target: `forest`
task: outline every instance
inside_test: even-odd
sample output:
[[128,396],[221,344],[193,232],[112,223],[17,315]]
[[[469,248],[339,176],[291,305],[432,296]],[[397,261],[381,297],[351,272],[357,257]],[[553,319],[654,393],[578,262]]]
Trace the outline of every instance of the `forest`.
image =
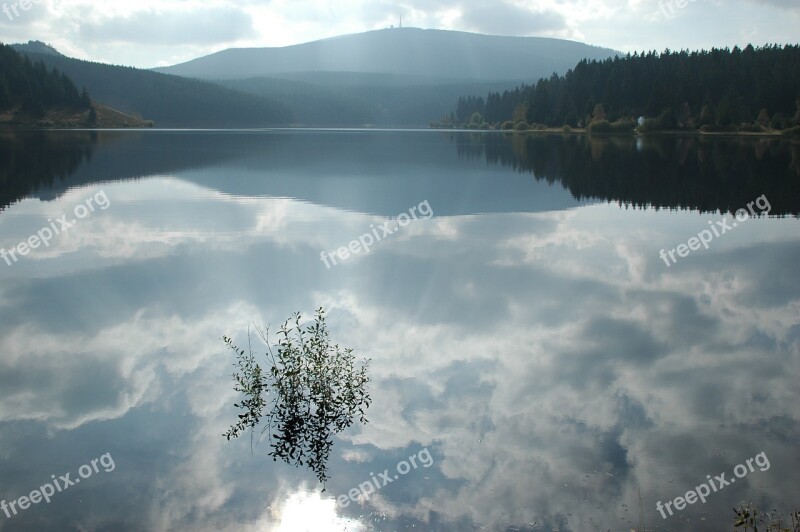
[[91,105],[91,100],[86,90],[80,91],[69,77],[55,68],[49,70],[42,61],[33,62],[26,56],[21,55],[11,47],[0,43],[0,112],[18,108],[34,116],[42,116],[47,108],[59,107],[80,110],[88,109]]
[[140,116],[153,121],[160,127],[261,127],[289,122],[290,113],[278,102],[228,89],[212,83],[123,66],[109,65],[50,54],[28,53],[31,58],[66,73],[69,77],[88,89],[94,99],[122,112]]
[[800,125],[800,45],[769,45],[758,48],[749,45],[743,49],[739,47],[696,51],[634,53],[601,61],[583,61],[563,76],[554,74],[531,85],[523,85],[503,93],[489,92],[487,96],[464,96],[459,99],[456,110],[437,122],[431,123],[433,127],[465,127],[475,129],[542,129],[550,127],[584,127],[600,132],[643,130],[761,131],[795,128]]

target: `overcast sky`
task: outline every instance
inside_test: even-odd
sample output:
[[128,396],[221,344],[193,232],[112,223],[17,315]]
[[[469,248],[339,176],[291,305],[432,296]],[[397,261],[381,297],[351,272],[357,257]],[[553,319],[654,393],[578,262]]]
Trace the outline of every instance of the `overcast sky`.
[[366,31],[396,25],[401,14],[404,26],[457,30],[492,34],[559,37],[625,51],[720,47],[735,45],[796,42],[800,41],[800,0],[367,0],[265,0],[135,0],[38,0],[26,11],[17,6],[20,0],[0,0],[0,41],[5,43],[43,40],[67,55],[97,61],[144,67],[171,65],[229,47],[284,46],[338,35]]

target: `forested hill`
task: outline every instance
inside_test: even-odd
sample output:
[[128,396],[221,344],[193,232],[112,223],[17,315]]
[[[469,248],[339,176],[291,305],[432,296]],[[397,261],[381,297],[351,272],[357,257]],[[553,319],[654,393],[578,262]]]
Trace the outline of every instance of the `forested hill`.
[[90,92],[93,98],[123,112],[139,114],[153,121],[160,127],[260,127],[289,123],[290,113],[284,106],[268,99],[242,93],[207,82],[183,78],[140,69],[90,62],[53,54],[27,53],[32,60],[41,61],[49,67],[56,67]]
[[596,123],[633,129],[633,119],[642,116],[651,118],[646,125],[653,129],[694,129],[704,127],[708,130],[737,128],[756,129],[785,129],[800,124],[800,45],[776,46],[752,47],[693,52],[638,53],[601,61],[582,61],[564,76],[554,75],[533,85],[525,85],[503,93],[489,93],[487,97],[461,97],[454,115],[446,118],[451,124],[494,125],[524,129],[527,125],[540,124],[553,127],[565,125],[582,127]]
[[280,78],[293,73],[322,72],[389,74],[406,77],[424,77],[455,81],[535,80],[555,72],[563,73],[582,58],[601,59],[614,56],[616,51],[567,40],[537,37],[512,37],[416,28],[394,28],[347,35],[284,47],[228,49],[178,65],[156,69],[160,72],[209,80],[227,80],[260,77]]
[[27,57],[21,55],[10,46],[0,44],[0,113],[13,109],[20,109],[34,116],[42,116],[46,109],[57,107],[79,110],[89,108],[91,104],[89,96],[85,90],[81,92],[67,75],[56,69],[49,70],[42,61],[33,62]]
[[562,74],[583,58],[602,59],[616,55],[616,51],[566,40],[535,37],[513,37],[413,28],[392,28],[342,36],[282,47],[227,49],[177,65],[155,69],[159,72],[213,81],[229,88],[281,102],[291,110],[293,125],[340,126],[423,127],[434,117],[450,112],[460,95],[512,89],[521,83],[529,83],[555,72]]

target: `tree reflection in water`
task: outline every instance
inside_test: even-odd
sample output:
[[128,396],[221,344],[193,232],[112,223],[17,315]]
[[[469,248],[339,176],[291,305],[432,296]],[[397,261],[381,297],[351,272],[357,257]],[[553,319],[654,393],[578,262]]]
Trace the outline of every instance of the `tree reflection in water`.
[[357,364],[351,349],[341,349],[338,344],[331,345],[326,325],[324,310],[319,308],[313,323],[302,327],[300,313],[296,313],[280,327],[275,351],[270,345],[267,332],[256,327],[258,335],[267,346],[266,358],[270,368],[265,371],[256,361],[249,333],[247,351],[236,346],[230,337],[224,336],[222,341],[237,354],[234,389],[245,396],[235,406],[243,410],[238,421],[223,435],[229,440],[237,437],[249,428],[252,436],[263,418],[265,422],[260,434],[268,433],[271,449],[268,455],[299,467],[304,465],[312,469],[323,486],[328,478],[326,465],[333,445],[333,436],[351,426],[357,415],[361,423],[368,423],[364,413],[372,400],[366,388],[368,381],[368,359]]

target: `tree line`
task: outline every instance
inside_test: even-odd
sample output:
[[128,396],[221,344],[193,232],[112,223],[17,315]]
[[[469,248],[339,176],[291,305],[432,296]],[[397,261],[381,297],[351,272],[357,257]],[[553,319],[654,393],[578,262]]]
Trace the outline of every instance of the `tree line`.
[[86,110],[92,105],[87,90],[79,91],[75,84],[67,75],[55,68],[49,70],[42,61],[33,62],[26,56],[21,55],[11,47],[0,43],[0,111],[18,108],[36,116],[42,116],[46,109],[56,107]]
[[515,169],[521,173],[531,174],[536,180],[563,186],[577,199],[602,200],[634,208],[695,210],[706,213],[733,213],[763,193],[771,202],[770,216],[787,216],[800,217],[800,144],[783,138],[763,139],[748,137],[693,137],[651,136],[645,137],[562,135],[482,135],[478,133],[453,133],[452,140],[461,159],[485,159],[487,163]]
[[[480,128],[522,129],[565,126],[631,130],[638,126],[648,129],[761,130],[770,129],[787,129],[800,125],[800,45],[769,45],[758,48],[749,45],[743,49],[739,47],[696,51],[634,53],[598,61],[584,60],[563,76],[554,74],[531,85],[524,85],[502,92],[489,92],[487,96],[460,97],[455,111],[434,125]],[[648,120],[643,124],[639,123],[639,116]]]
[[260,127],[265,125],[286,124],[290,113],[278,102],[231,90],[213,83],[154,72],[136,68],[98,63],[61,56],[28,52],[31,58],[63,72],[90,91],[94,99],[122,112],[141,116],[156,123],[159,127]]

